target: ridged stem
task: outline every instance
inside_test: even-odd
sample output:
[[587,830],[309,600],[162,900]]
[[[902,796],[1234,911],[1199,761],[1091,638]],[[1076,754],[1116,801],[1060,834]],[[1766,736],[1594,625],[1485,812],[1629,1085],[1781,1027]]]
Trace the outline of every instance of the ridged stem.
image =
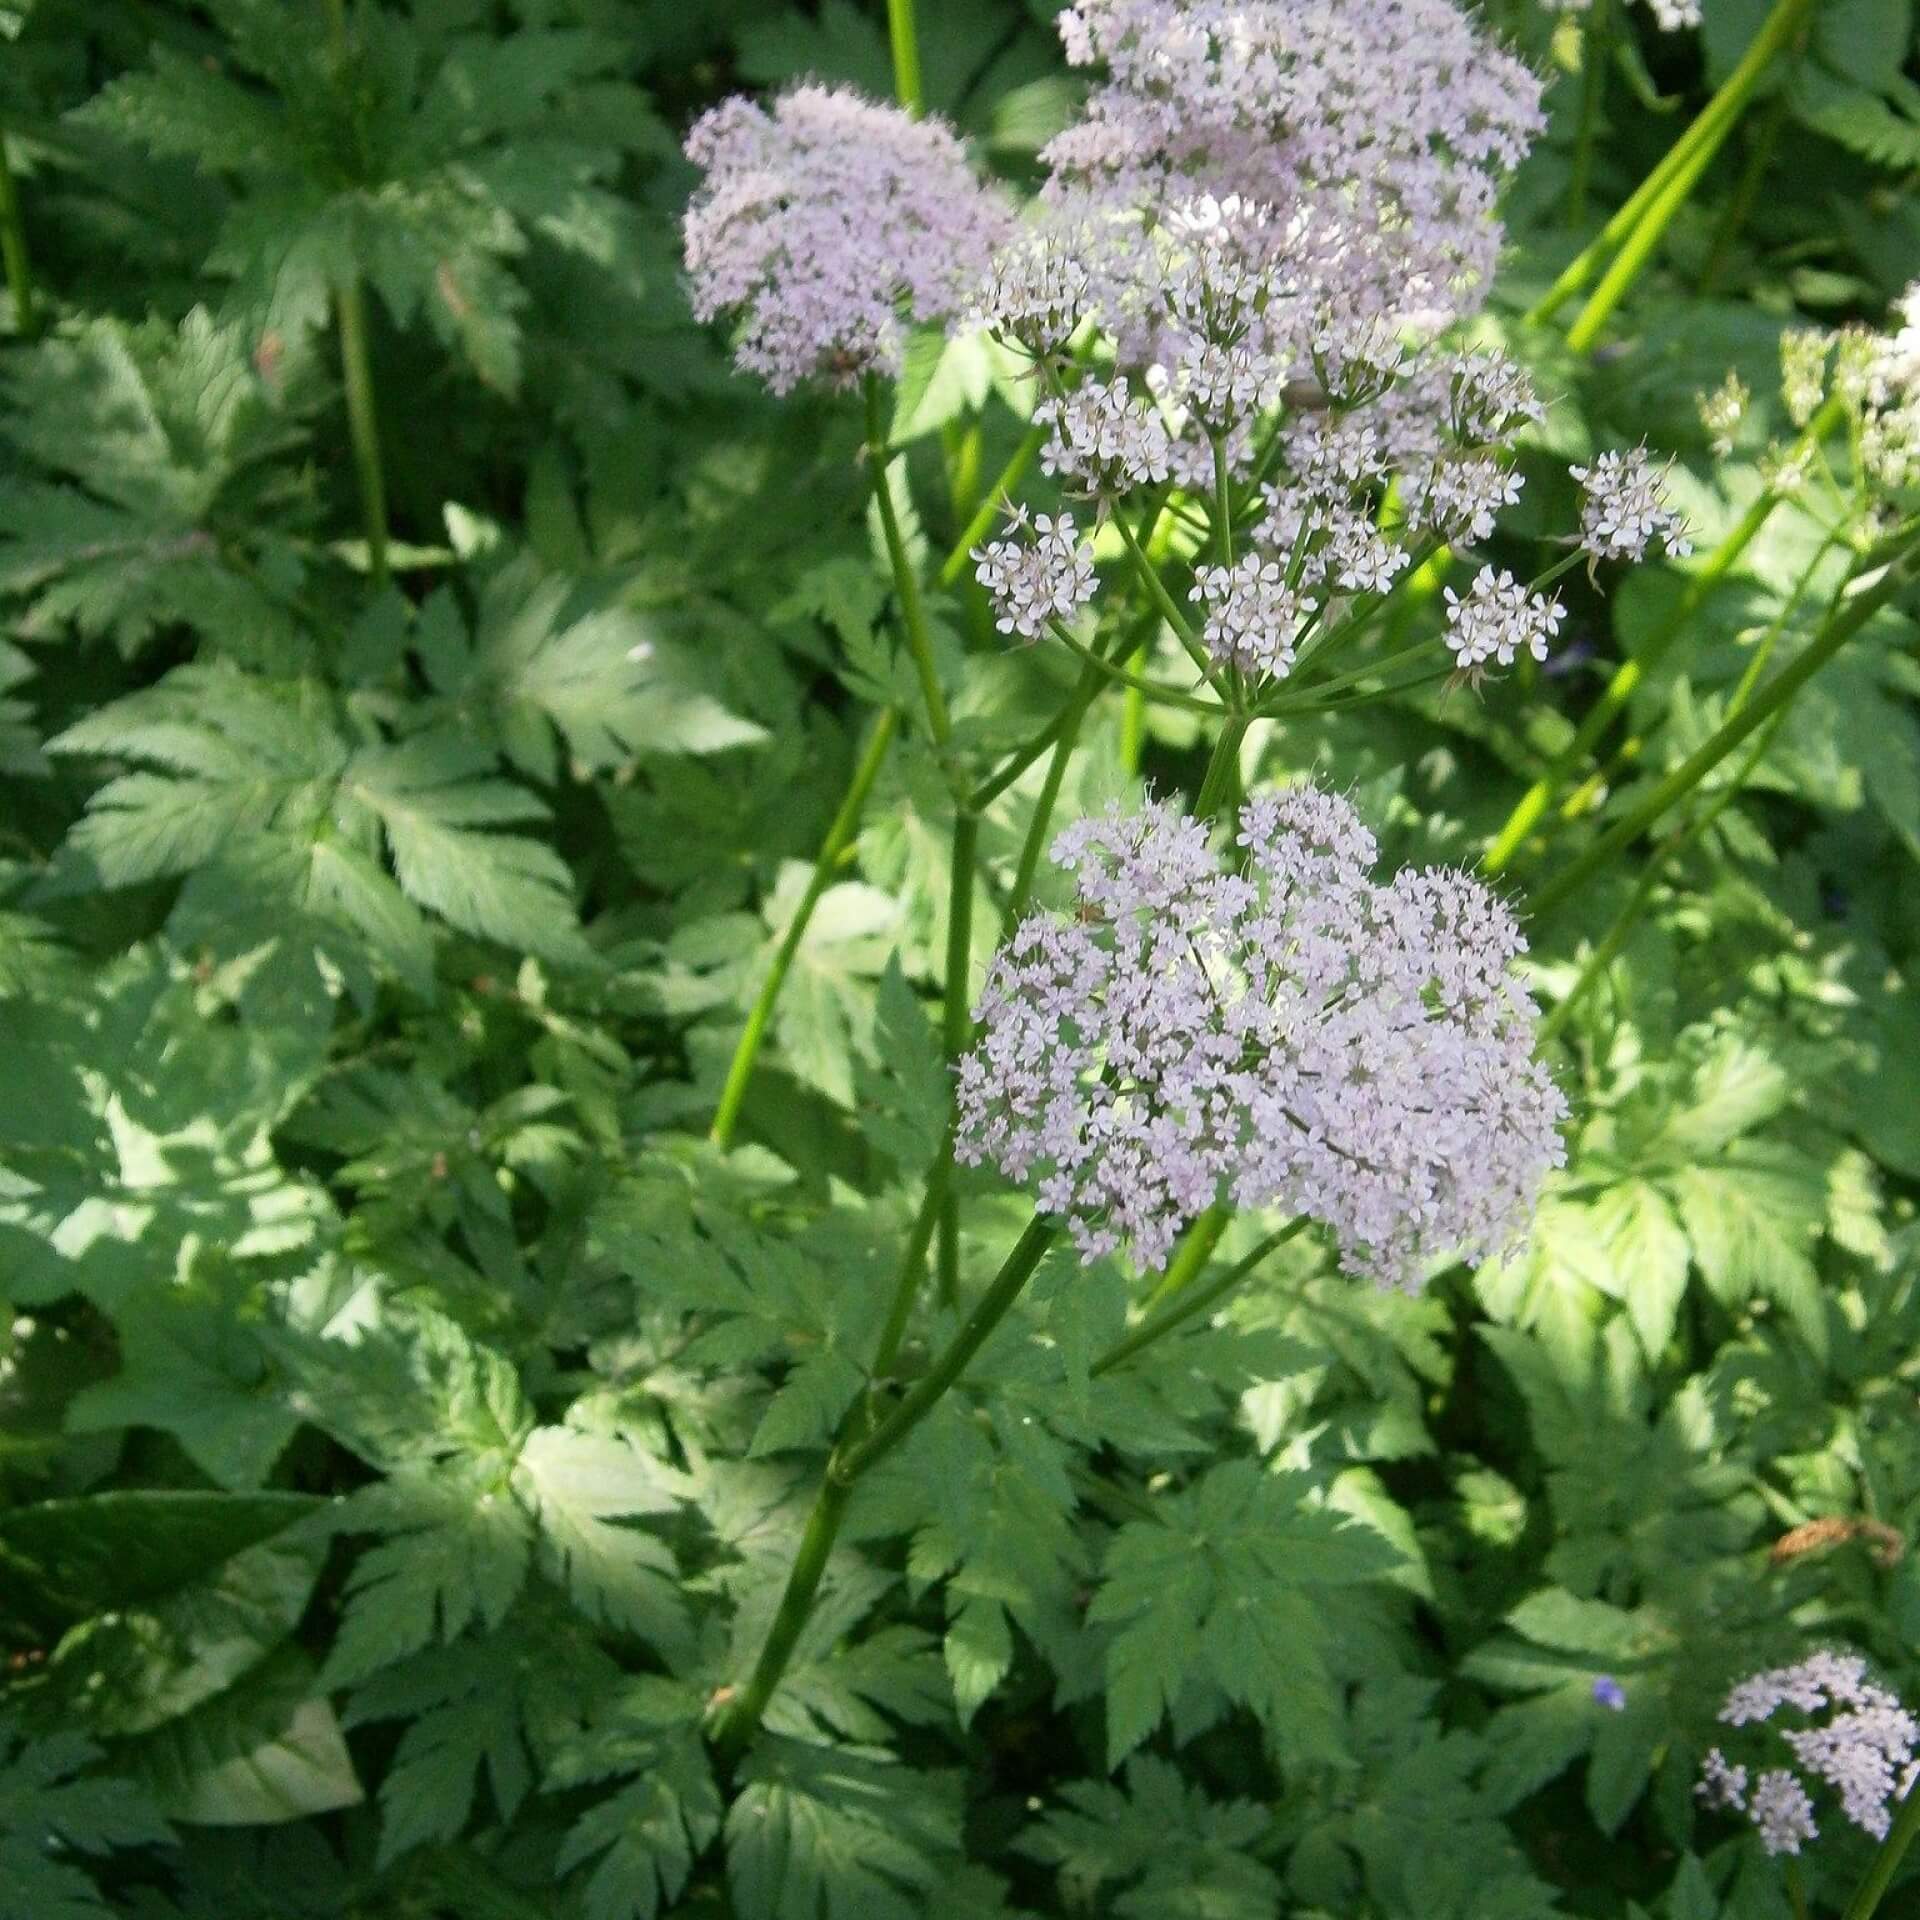
[[730,1146],[763,1040],[780,992],[815,911],[841,859],[856,835],[861,814],[890,747],[900,719],[896,709],[889,707],[876,717],[865,749],[817,854],[813,875],[781,939],[769,971],[758,992],[731,1061],[710,1132],[711,1141],[724,1150]]
[[386,491],[379,445],[379,433],[363,283],[356,277],[343,281],[336,292],[336,308],[350,433],[358,475],[364,524],[368,546],[370,575],[375,587],[384,586],[388,578],[388,527]]
[[1909,1790],[1886,1838],[1882,1841],[1861,1882],[1844,1911],[1842,1920],[1871,1920],[1890,1886],[1904,1856],[1920,1831],[1920,1790]]
[[1596,145],[1605,91],[1606,63],[1611,50],[1612,26],[1609,0],[1594,0],[1581,35],[1582,60],[1580,112],[1567,192],[1567,220],[1576,227],[1584,223],[1590,186],[1594,150]]
[[1211,1308],[1254,1272],[1271,1253],[1301,1232],[1310,1222],[1302,1215],[1265,1238],[1255,1249],[1216,1278],[1201,1285],[1186,1284],[1174,1291],[1169,1303],[1095,1360],[1088,1371],[1097,1378],[1130,1360],[1170,1332]]
[[16,332],[24,337],[34,331],[36,318],[34,288],[20,199],[4,132],[0,130],[0,251],[14,310]]
[[870,376],[866,383],[868,454],[873,470],[875,497],[910,654],[921,689],[930,735],[937,749],[944,749],[953,729],[935,662],[923,596],[905,546],[888,479],[889,451],[881,384]]
[[[964,805],[956,812],[952,843],[942,1029],[944,1051],[950,1070],[965,1052],[971,1028],[970,976],[972,912],[980,817]],[[938,1283],[941,1302],[951,1305],[958,1299],[959,1255],[958,1197],[948,1181],[940,1202],[938,1225]]]
[[858,1479],[901,1443],[953,1385],[1014,1304],[1058,1232],[1054,1222],[1036,1215],[967,1319],[908,1394],[885,1417],[870,1425],[873,1409],[864,1401],[832,1454],[775,1615],[748,1682],[730,1704],[713,1740],[723,1766],[735,1762],[756,1731],[804,1630]]
[[1248,716],[1232,714],[1225,720],[1209,761],[1195,807],[1197,818],[1208,820],[1231,803],[1237,790],[1239,774],[1239,752],[1250,723]]
[[1698,786],[1708,773],[1777,712],[1781,711],[1875,614],[1920,580],[1920,537],[1916,537],[1883,568],[1877,581],[1843,600],[1805,650],[1752,698],[1742,711],[1729,717],[1711,737],[1531,899],[1534,913],[1544,914],[1565,900],[1610,859]]
[[897,99],[912,117],[919,118],[925,112],[924,89],[919,52],[914,0],[888,0],[888,24]]
[[[1767,487],[1754,500],[1687,585],[1676,608],[1635,656],[1619,665],[1599,699],[1583,717],[1572,739],[1516,804],[1481,862],[1483,873],[1497,874],[1510,864],[1528,836],[1542,820],[1561,786],[1629,701],[1641,682],[1685,631],[1694,614],[1746,550],[1784,496]],[[1794,452],[1816,443],[1843,420],[1844,406],[1833,398],[1820,409],[1801,436]]]
[[1737,67],[1656,167],[1525,317],[1530,324],[1544,324],[1589,281],[1615,247],[1636,228],[1679,171],[1691,162],[1701,146],[1709,144],[1716,150],[1731,129],[1775,54],[1797,31],[1812,0],[1779,0]]

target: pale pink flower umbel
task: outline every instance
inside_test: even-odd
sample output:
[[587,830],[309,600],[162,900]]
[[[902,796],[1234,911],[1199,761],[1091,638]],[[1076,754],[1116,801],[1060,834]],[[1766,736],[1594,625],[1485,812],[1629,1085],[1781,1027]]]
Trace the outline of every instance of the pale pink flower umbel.
[[1216,1201],[1303,1214],[1329,1227],[1348,1271],[1410,1289],[1439,1256],[1503,1254],[1527,1228],[1543,1175],[1562,1160],[1563,1099],[1533,1054],[1535,1009],[1510,969],[1525,945],[1510,912],[1478,882],[1453,870],[1408,871],[1375,881],[1376,843],[1347,800],[1309,785],[1256,796],[1239,815],[1244,875],[1217,858],[1204,825],[1164,804],[1085,819],[1058,836],[1051,855],[1077,882],[1073,911],[1029,915],[996,953],[976,1014],[983,1033],[958,1070],[959,1158],[1033,1185],[1040,1210],[1063,1217],[1084,1260],[1126,1247],[1143,1267],[1161,1266],[1181,1229]]
[[[1706,1754],[1696,1792],[1706,1805],[1748,1815],[1768,1853],[1796,1853],[1819,1834],[1807,1781],[1822,1782],[1838,1794],[1843,1815],[1872,1838],[1885,1839],[1891,1823],[1890,1803],[1905,1796],[1914,1784],[1920,1725],[1892,1692],[1869,1681],[1864,1659],[1823,1649],[1794,1664],[1757,1673],[1730,1689],[1718,1718],[1732,1728],[1765,1725],[1796,1765],[1770,1767],[1755,1776],[1749,1792],[1747,1767],[1730,1764],[1718,1747]],[[1776,1715],[1801,1719],[1805,1725],[1774,1724]]]
[[704,176],[684,218],[684,241],[695,315],[703,321],[738,312],[737,364],[782,394],[811,377],[846,386],[868,372],[895,375],[902,365],[904,322],[943,323],[959,313],[1010,226],[1001,201],[976,179],[958,136],[937,119],[918,120],[849,89],[804,85],[782,96],[769,111],[739,95],[706,112],[690,130],[685,151]]

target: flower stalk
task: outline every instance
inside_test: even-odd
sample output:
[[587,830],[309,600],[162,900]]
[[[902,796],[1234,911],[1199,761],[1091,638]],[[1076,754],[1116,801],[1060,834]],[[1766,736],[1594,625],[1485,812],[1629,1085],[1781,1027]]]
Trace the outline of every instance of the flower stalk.
[[863,1398],[829,1460],[778,1608],[749,1680],[729,1704],[713,1738],[722,1763],[733,1763],[751,1740],[786,1669],[811,1611],[857,1481],[904,1441],[952,1386],[1014,1305],[1058,1233],[1055,1222],[1036,1214],[965,1321],[908,1394],[882,1417],[871,1394]]
[[[1812,0],[1778,0],[1740,62],[1673,147],[1602,229],[1598,237],[1573,260],[1525,317],[1531,324],[1545,324],[1590,281],[1606,259],[1653,213],[1656,205],[1677,176],[1694,163],[1704,148],[1708,161],[1732,131],[1776,54],[1795,38],[1811,8]],[[1685,199],[1684,194],[1662,213],[1649,247]],[[1704,170],[1704,159],[1693,175]]]
[[20,198],[4,131],[0,131],[0,253],[14,311],[16,333],[25,336],[34,332],[36,320],[35,295]]
[[1585,884],[1605,863],[1692,792],[1715,767],[1792,700],[1874,615],[1920,581],[1920,536],[1915,536],[1900,554],[1886,564],[1872,585],[1860,587],[1837,606],[1811,644],[1691,755],[1532,898],[1535,915],[1550,912]]
[[1841,1920],[1872,1920],[1892,1882],[1906,1853],[1920,1832],[1920,1791],[1909,1791],[1886,1837],[1880,1844],[1861,1882],[1844,1911]]
[[[1540,825],[1561,787],[1628,703],[1648,672],[1656,668],[1676,641],[1689,630],[1693,616],[1744,553],[1785,496],[1772,486],[1763,489],[1690,580],[1673,612],[1635,656],[1619,665],[1601,696],[1584,715],[1571,740],[1516,804],[1482,860],[1482,872],[1496,875],[1510,865],[1530,834]],[[1831,397],[1808,423],[1786,465],[1841,424],[1846,414],[1841,400]]]
[[877,715],[864,750],[816,857],[813,875],[784,932],[768,972],[759,989],[731,1061],[710,1132],[712,1142],[724,1151],[731,1145],[764,1036],[780,992],[815,911],[835,871],[855,837],[864,806],[889,751],[899,720],[898,709],[888,706]]
[[336,291],[336,310],[350,434],[357,469],[368,552],[369,574],[376,588],[384,586],[389,578],[387,497],[379,443],[379,429],[369,343],[368,321],[363,283],[356,277],[344,280]]

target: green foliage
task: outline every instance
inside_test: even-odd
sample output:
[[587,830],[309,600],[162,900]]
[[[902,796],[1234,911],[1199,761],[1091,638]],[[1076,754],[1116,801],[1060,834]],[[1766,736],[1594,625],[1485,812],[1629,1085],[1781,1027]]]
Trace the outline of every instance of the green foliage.
[[[832,1452],[911,1391],[978,1302],[1029,1213],[995,1178],[954,1169],[956,1281],[917,1285],[953,1086],[941,1037],[956,797],[1056,720],[1078,663],[994,636],[965,574],[927,590],[954,741],[929,743],[852,403],[823,390],[772,405],[689,317],[678,254],[686,124],[734,87],[894,82],[879,0],[640,9],[616,0],[43,0],[0,8],[0,105],[42,324],[0,331],[0,1662],[0,1920],[1147,1920],[1790,1920],[1777,1865],[1691,1793],[1725,1685],[1765,1661],[1844,1641],[1920,1697],[1920,1013],[1920,688],[1907,609],[1887,608],[1798,698],[1737,796],[1682,850],[1644,842],[1527,929],[1541,1002],[1580,992],[1549,1044],[1575,1119],[1528,1246],[1406,1297],[1359,1290],[1306,1233],[1164,1339],[1114,1360],[1158,1280],[1057,1246],[951,1394],[859,1484],[782,1678],[742,1753],[720,1738],[766,1640]],[[1676,455],[1696,558],[1562,581],[1567,644],[1544,669],[1300,718],[1249,739],[1252,783],[1321,772],[1353,790],[1394,861],[1472,861],[1625,656],[1646,666],[1619,726],[1502,880],[1517,901],[1724,723],[1749,667],[1796,658],[1868,539],[1844,435],[1654,658],[1696,571],[1767,485],[1784,329],[1884,319],[1919,256],[1920,73],[1907,0],[1830,0],[1678,217],[1591,361],[1517,315],[1664,151],[1752,38],[1770,0],[1710,0],[1697,38],[1615,5],[1585,229],[1562,217],[1582,87],[1569,70],[1507,207],[1509,259],[1482,323],[1549,391],[1521,510],[1564,527],[1561,461],[1641,440]],[[883,409],[889,492],[929,577],[1027,427],[1034,389],[1007,354],[923,328]],[[961,0],[916,11],[927,98],[1016,194],[1085,89],[1039,7]],[[1211,723],[1100,691],[1060,777],[1051,823],[1196,787]],[[365,286],[393,578],[371,585],[332,325],[348,287]],[[971,897],[975,991],[1050,772],[1044,753],[983,810]],[[727,1062],[813,891],[729,1152],[706,1139]],[[883,702],[899,720],[843,855],[814,865]],[[1736,370],[1755,396],[1730,455],[1710,455],[1693,403]],[[1825,1843],[1802,1860],[1810,1920],[1839,1913],[1861,1857]],[[1531,57],[1571,65],[1579,21],[1494,0]],[[1241,1218],[1193,1278],[1208,1286],[1282,1223]],[[1635,920],[1587,969],[1653,859]]]

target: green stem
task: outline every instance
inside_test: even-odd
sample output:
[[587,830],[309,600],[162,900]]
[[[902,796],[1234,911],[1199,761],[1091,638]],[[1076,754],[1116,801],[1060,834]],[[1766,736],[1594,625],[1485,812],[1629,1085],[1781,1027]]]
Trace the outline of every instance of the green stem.
[[1118,757],[1121,771],[1128,776],[1136,776],[1140,768],[1145,741],[1146,697],[1141,689],[1128,687],[1122,697],[1122,714]]
[[865,383],[869,458],[873,467],[876,501],[912,661],[920,683],[930,734],[937,749],[944,749],[953,729],[939,678],[923,598],[905,546],[888,479],[889,452],[880,381],[870,376]]
[[1763,118],[1751,140],[1742,173],[1719,221],[1698,286],[1697,292],[1704,297],[1713,291],[1734,243],[1752,211],[1788,119],[1789,97],[1784,89],[1768,105]]
[[1568,185],[1567,220],[1576,227],[1585,222],[1591,178],[1592,160],[1600,123],[1611,38],[1610,0],[1594,0],[1582,33],[1582,89],[1579,120]]
[[[943,1008],[943,1044],[949,1068],[956,1064],[967,1048],[971,1025],[970,973],[972,913],[979,827],[979,816],[963,806],[956,814],[952,842]],[[943,1303],[952,1304],[958,1297],[959,1245],[958,1197],[948,1181],[939,1208],[938,1270],[939,1294]]]
[[889,1313],[876,1346],[870,1377],[877,1380],[890,1372],[903,1341],[908,1320],[922,1280],[924,1265],[953,1166],[953,1134],[950,1127],[929,1179],[909,1236]]
[[[724,1768],[732,1765],[752,1738],[799,1642],[844,1519],[854,1484],[910,1433],[954,1383],[1013,1305],[1057,1233],[1055,1222],[1037,1214],[1009,1254],[985,1295],[929,1369],[886,1418],[872,1425],[872,1407],[863,1401],[834,1449],[769,1631],[746,1687],[732,1700],[714,1736],[716,1755]],[[903,1271],[902,1293],[912,1296],[904,1281],[914,1271],[912,1262]],[[890,1322],[896,1345],[899,1330]]]
[[376,586],[384,586],[388,578],[388,528],[386,491],[381,458],[364,289],[358,277],[345,280],[337,290],[336,305],[350,433],[357,467],[368,547],[370,576]]
[[1232,1217],[1231,1208],[1216,1203],[1196,1218],[1188,1228],[1159,1283],[1148,1298],[1147,1305],[1150,1311],[1190,1285],[1209,1260]]
[[1734,123],[1729,118],[1718,138],[1701,143],[1669,180],[1621,248],[1568,331],[1567,344],[1577,354],[1591,349],[1617,306],[1640,275],[1671,222],[1686,203]]
[[1710,143],[1716,149],[1736,121],[1775,53],[1793,37],[1812,0],[1776,0],[1775,8],[1732,73],[1666,155],[1603,228],[1594,241],[1577,256],[1525,318],[1529,324],[1544,324],[1590,280],[1602,261],[1633,231],[1679,170],[1690,164],[1699,148]]
[[828,1469],[828,1480],[849,1486],[901,1443],[956,1381],[1009,1312],[1059,1231],[1055,1219],[1036,1213],[967,1319],[914,1387],[872,1431],[850,1447],[838,1450]]
[[1737,770],[1700,813],[1675,833],[1650,858],[1635,889],[1599,943],[1593,949],[1568,993],[1539,1023],[1536,1046],[1543,1050],[1568,1022],[1575,1010],[1619,955],[1651,901],[1666,867],[1710,826],[1743,789],[1771,743],[1781,717],[1776,715],[1774,723],[1762,732]]
[[914,0],[888,0],[888,23],[894,70],[896,98],[912,117],[920,118],[925,110],[924,91],[918,44]]
[[1008,498],[1045,441],[1048,429],[1038,425],[1029,427],[990,487],[981,495],[969,521],[940,566],[937,577],[942,586],[950,586],[962,576],[970,560],[973,548],[980,544],[990,530],[1004,500]]
[[0,132],[0,251],[14,310],[16,332],[23,336],[33,333],[35,323],[35,303],[33,282],[20,199],[4,132]]
[[714,1739],[715,1754],[723,1772],[731,1768],[751,1740],[786,1669],[806,1623],[844,1518],[853,1487],[829,1475],[819,1490],[771,1627],[746,1687],[733,1699]]
[[[1496,875],[1511,863],[1528,836],[1542,820],[1561,785],[1629,701],[1647,673],[1657,666],[1674,642],[1688,629],[1692,617],[1752,542],[1784,496],[1770,488],[1762,491],[1689,581],[1675,609],[1632,659],[1622,662],[1599,699],[1583,717],[1573,737],[1513,809],[1482,861],[1482,871]],[[1810,422],[1794,451],[1821,439],[1844,419],[1844,404],[1836,398],[1828,400]]]
[[1170,1332],[1211,1308],[1257,1269],[1271,1253],[1301,1232],[1310,1222],[1303,1215],[1263,1239],[1254,1250],[1215,1279],[1201,1285],[1184,1287],[1164,1310],[1153,1315],[1096,1360],[1089,1369],[1091,1377],[1099,1377],[1130,1360]]
[[1226,719],[1208,764],[1196,804],[1196,816],[1202,820],[1208,820],[1231,803],[1238,786],[1238,758],[1241,745],[1250,724],[1248,716],[1233,714]]
[[1231,487],[1227,443],[1224,435],[1214,434],[1211,438],[1214,477],[1213,530],[1220,565],[1229,568],[1233,565],[1234,552],[1232,530]]
[[1686,796],[1717,765],[1775,713],[1781,711],[1866,622],[1920,579],[1920,539],[1916,539],[1899,557],[1887,565],[1873,585],[1855,592],[1832,613],[1813,642],[1738,713],[1729,717],[1713,735],[1532,899],[1534,914],[1544,914],[1573,894],[1609,859]]
[[1841,1920],[1871,1920],[1888,1890],[1906,1852],[1920,1831],[1920,1787],[1908,1792],[1891,1829],[1880,1845],[1866,1873],[1844,1912]]
[[762,1042],[779,994],[812,917],[842,855],[853,841],[863,808],[883,764],[899,722],[898,710],[886,707],[877,715],[866,747],[816,857],[814,873],[784,933],[767,976],[761,986],[733,1056],[709,1134],[714,1144],[725,1150],[731,1143]]

